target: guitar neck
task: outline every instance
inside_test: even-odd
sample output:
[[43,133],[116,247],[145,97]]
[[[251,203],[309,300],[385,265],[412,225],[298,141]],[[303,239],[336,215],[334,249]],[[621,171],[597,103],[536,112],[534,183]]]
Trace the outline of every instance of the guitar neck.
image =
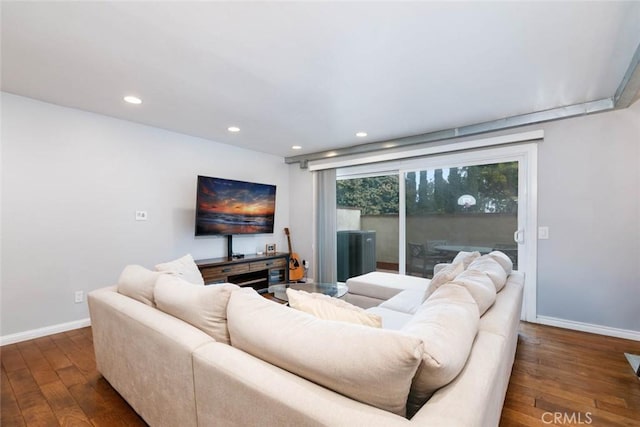
[[291,239],[290,241],[290,236],[291,235],[287,234],[288,245],[289,253],[290,255],[293,251],[292,250]]

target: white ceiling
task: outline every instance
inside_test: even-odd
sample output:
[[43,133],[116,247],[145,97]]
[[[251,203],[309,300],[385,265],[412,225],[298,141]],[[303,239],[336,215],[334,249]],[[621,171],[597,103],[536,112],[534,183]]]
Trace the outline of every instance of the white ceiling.
[[[640,2],[141,2],[2,2],[2,87],[4,91],[282,156],[290,156],[446,129],[613,96],[640,42]],[[144,99],[141,106],[126,105],[121,97],[133,93]],[[232,124],[242,129],[235,135],[226,130]],[[368,131],[367,138],[355,138],[355,132]],[[292,151],[293,144],[304,146],[302,151]]]

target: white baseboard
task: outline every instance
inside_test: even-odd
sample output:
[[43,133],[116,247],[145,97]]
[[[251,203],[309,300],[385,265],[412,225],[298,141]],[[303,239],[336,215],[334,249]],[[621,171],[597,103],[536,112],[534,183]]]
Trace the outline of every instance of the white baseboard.
[[627,339],[631,340],[640,341],[640,331],[627,330],[605,326],[591,324],[568,320],[545,316],[536,316],[536,322],[541,324],[579,331]]
[[1,346],[20,342],[67,331],[86,327],[92,325],[89,318],[79,320],[45,327],[8,335],[2,336],[0,338],[0,344]]

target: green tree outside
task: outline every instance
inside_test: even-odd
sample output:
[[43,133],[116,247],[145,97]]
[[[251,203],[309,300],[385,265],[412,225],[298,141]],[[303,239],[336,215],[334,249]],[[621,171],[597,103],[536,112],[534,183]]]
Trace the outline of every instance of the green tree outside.
[[361,209],[362,215],[373,215],[398,214],[399,198],[399,185],[397,175],[388,176],[361,178],[345,180],[338,180],[336,184],[337,196],[337,207],[352,207]]

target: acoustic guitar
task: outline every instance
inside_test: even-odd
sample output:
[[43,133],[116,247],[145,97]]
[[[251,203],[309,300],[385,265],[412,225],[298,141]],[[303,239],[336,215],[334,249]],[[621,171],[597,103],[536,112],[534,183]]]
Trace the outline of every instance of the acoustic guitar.
[[285,227],[285,233],[287,237],[290,258],[289,265],[289,281],[296,281],[301,280],[304,276],[304,269],[301,262],[298,254],[292,251],[292,247],[291,242],[289,229]]

